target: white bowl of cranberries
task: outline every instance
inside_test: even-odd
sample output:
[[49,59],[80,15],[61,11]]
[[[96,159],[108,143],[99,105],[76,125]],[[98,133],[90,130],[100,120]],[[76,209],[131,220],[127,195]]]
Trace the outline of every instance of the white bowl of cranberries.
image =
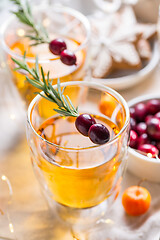
[[128,152],[128,170],[136,175],[141,178],[155,182],[160,182],[160,95],[154,95],[150,95],[138,97],[132,100],[128,103],[130,110],[130,142]]

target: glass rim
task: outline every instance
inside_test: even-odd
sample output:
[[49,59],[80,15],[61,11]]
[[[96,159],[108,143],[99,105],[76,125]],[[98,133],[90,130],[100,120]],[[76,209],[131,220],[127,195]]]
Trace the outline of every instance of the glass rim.
[[[105,91],[106,91],[109,93],[123,104],[125,110],[126,116],[125,122],[123,126],[117,135],[106,143],[102,145],[99,145],[97,144],[93,146],[76,148],[77,147],[63,147],[54,143],[51,142],[45,139],[37,133],[37,132],[31,122],[31,114],[33,109],[35,105],[42,97],[39,95],[36,96],[31,102],[28,108],[27,115],[27,121],[29,125],[29,126],[37,137],[44,142],[46,142],[48,145],[56,147],[60,149],[61,150],[75,151],[90,150],[88,149],[92,150],[98,148],[102,148],[107,145],[109,146],[110,145],[117,141],[117,140],[121,134],[122,135],[124,131],[125,131],[129,124],[130,118],[129,108],[127,103],[125,99],[117,92],[109,87],[93,82],[81,81],[74,81],[70,82],[67,82],[61,83],[61,87],[76,85],[82,85],[99,89]],[[57,84],[56,84],[52,86],[55,88],[57,88]],[[43,92],[40,93],[43,94]]]
[[[89,21],[85,15],[78,11],[69,7],[60,6],[54,5],[54,8],[53,8],[55,12],[66,12],[70,15],[74,17],[80,21],[83,25],[85,29],[86,35],[85,39],[78,47],[74,52],[75,53],[85,48],[85,47],[89,41],[91,33],[91,29]],[[11,56],[20,60],[24,59],[23,58],[23,55],[20,55],[11,50],[9,46],[7,45],[5,40],[4,37],[5,32],[7,28],[12,21],[16,20],[16,18],[13,14],[3,25],[1,28],[0,33],[1,33],[2,45],[3,49]],[[39,63],[47,63],[50,61],[54,61],[59,60],[59,56],[55,56],[54,58],[44,59],[39,59]],[[26,61],[30,63],[35,63],[35,57],[25,57]],[[37,9],[40,10],[44,8],[44,6],[41,6]]]

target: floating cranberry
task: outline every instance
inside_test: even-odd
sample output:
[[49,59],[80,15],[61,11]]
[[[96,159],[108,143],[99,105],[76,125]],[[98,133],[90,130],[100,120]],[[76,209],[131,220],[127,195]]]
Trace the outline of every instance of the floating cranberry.
[[77,129],[82,135],[87,136],[88,136],[88,132],[91,126],[97,122],[95,120],[91,115],[87,114],[82,114],[80,115],[76,118],[75,125]]
[[156,118],[160,119],[160,112],[157,112],[155,115]]
[[59,38],[52,40],[49,44],[49,50],[55,55],[60,55],[62,51],[66,49],[67,48],[66,44],[64,40],[60,38]]
[[73,52],[66,49],[65,50],[61,52],[60,57],[61,61],[65,64],[71,66],[71,65],[75,65],[76,63],[76,56]]
[[138,103],[135,107],[135,109],[136,119],[141,122],[144,121],[145,118],[147,114],[147,109],[145,104],[143,103]]
[[147,123],[147,121],[151,119],[153,116],[154,115],[147,115],[145,118],[145,123]]
[[141,122],[137,124],[136,130],[138,134],[139,135],[143,135],[141,134],[146,133],[147,126],[145,122]]
[[160,140],[160,119],[159,119],[155,117],[151,118],[151,119],[147,121],[147,132],[149,136],[155,140]]
[[139,152],[140,151],[148,154],[149,152],[150,154],[152,155],[148,157],[156,157],[157,156],[159,152],[157,148],[154,146],[150,144],[142,144],[144,145],[140,145],[138,148]]
[[138,143],[138,134],[133,130],[131,130],[130,133],[130,142],[129,146],[132,148],[136,148]]
[[88,134],[89,137],[92,142],[96,144],[103,144],[109,141],[110,137],[110,135],[109,131],[104,125],[100,123],[95,123],[97,124],[93,124],[90,128]]
[[134,107],[130,107],[129,111],[130,109],[130,117],[135,119],[136,118],[135,109]]
[[132,130],[136,130],[136,120],[134,118],[130,118],[130,126]]
[[145,133],[143,133],[143,134],[139,136],[138,141],[138,146],[145,144],[148,144],[149,142],[149,138],[147,134]]
[[152,99],[148,101],[146,105],[147,111],[149,114],[153,114],[153,115],[159,111],[160,111],[160,101],[157,99]]

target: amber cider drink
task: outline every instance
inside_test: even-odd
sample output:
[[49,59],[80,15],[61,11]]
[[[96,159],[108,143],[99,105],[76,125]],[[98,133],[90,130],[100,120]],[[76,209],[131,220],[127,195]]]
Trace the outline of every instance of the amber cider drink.
[[[96,158],[92,160],[91,158],[87,159],[87,155],[82,157],[78,152],[73,156],[68,152],[63,153],[53,148],[47,149],[46,144],[39,145],[41,155],[38,161],[38,166],[43,173],[46,182],[54,200],[59,203],[70,207],[79,208],[86,208],[95,206],[106,199],[111,194],[111,190],[114,184],[116,173],[121,163],[117,156],[118,156],[120,150],[118,150],[110,161],[106,163],[102,163],[105,161],[105,155],[103,151],[98,154]],[[45,121],[40,127],[37,133],[49,142],[59,145],[61,147],[72,149],[91,148],[95,145],[89,138],[84,136],[78,132],[75,126],[75,117],[52,117]],[[104,124],[110,130],[110,135],[113,139],[119,132],[119,128],[112,122],[106,118],[92,115],[96,120],[96,122]]]
[[[84,63],[86,59],[86,54],[85,50],[78,51],[76,54],[77,62],[76,60],[76,65],[68,66],[62,63],[58,57],[50,52],[49,49],[48,44],[42,44],[35,46],[30,46],[30,41],[25,38],[23,38],[18,41],[13,43],[10,48],[14,53],[23,56],[26,50],[26,57],[35,59],[37,55],[40,61],[39,68],[43,67],[44,73],[46,77],[48,72],[50,73],[50,80],[53,80],[53,84],[57,84],[57,79],[59,78],[61,82],[64,82],[78,80],[82,80],[84,76]],[[38,92],[36,88],[26,81],[26,73],[21,70],[14,71],[16,64],[12,61],[10,57],[8,59],[9,66],[13,77],[13,81],[17,88],[20,94],[27,104],[33,99],[35,95],[34,92]],[[74,40],[65,38],[62,37],[66,43],[69,50],[74,52],[80,45],[80,43]],[[28,63],[29,67],[35,67],[35,63]],[[53,39],[57,37],[55,36]]]

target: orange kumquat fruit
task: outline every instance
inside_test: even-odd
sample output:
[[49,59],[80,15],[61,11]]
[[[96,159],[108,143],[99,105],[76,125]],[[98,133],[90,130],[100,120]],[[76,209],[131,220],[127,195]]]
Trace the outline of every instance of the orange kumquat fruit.
[[122,203],[125,210],[128,214],[134,216],[138,216],[142,214],[146,213],[150,206],[151,200],[151,196],[149,192],[146,188],[139,186],[132,186],[128,188],[124,191],[124,192],[122,196]]

